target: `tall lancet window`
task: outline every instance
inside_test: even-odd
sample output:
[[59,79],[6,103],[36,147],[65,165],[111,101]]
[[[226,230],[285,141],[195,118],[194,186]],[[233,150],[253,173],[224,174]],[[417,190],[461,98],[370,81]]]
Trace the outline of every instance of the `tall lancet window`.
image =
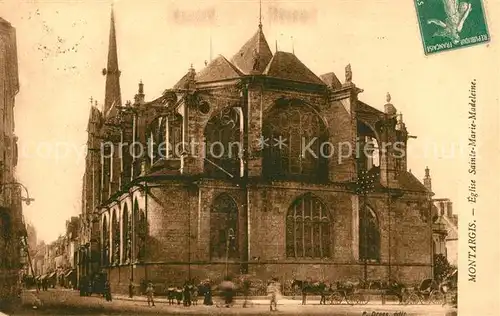
[[118,264],[120,259],[120,232],[119,217],[117,212],[116,211],[112,211],[112,217],[111,221],[112,225],[112,261],[111,259],[112,264]]
[[265,119],[263,129],[263,138],[266,142],[263,147],[263,170],[266,177],[305,180],[324,180],[327,176],[327,162],[331,148],[324,145],[328,139],[325,125],[311,106],[299,100],[278,100]]
[[221,194],[213,202],[210,215],[210,252],[211,258],[238,258],[238,208],[236,203],[233,198],[226,194]]
[[147,228],[147,220],[145,216],[145,212],[139,208],[138,200],[135,200],[133,210],[134,232],[134,236],[135,242],[134,247],[135,261],[143,261],[145,258],[146,252]]
[[316,197],[310,194],[305,194],[294,201],[288,211],[286,219],[286,255],[290,258],[328,258],[331,254],[331,234],[330,236],[331,222],[330,217],[323,203]]
[[369,206],[365,205],[361,207],[359,214],[359,256],[361,261],[379,262],[380,258],[380,237],[379,222],[375,213]]
[[211,118],[206,125],[204,134],[206,144],[204,169],[207,174],[212,177],[223,177],[236,178],[240,176],[241,160],[241,156],[243,148],[241,138],[241,112],[239,107],[227,107]]
[[130,262],[131,258],[131,221],[129,220],[129,216],[128,207],[126,203],[124,206],[122,222],[123,246],[123,263],[127,263]]
[[183,150],[182,145],[183,140],[182,137],[182,126],[183,120],[181,114],[177,114],[167,117],[167,136],[168,142],[167,149],[167,157],[171,159],[176,159],[180,158]]
[[381,154],[377,138],[373,129],[363,122],[358,120],[358,140],[356,156],[358,165],[358,171],[368,171],[376,167],[380,167],[380,160]]
[[103,266],[108,266],[110,262],[110,240],[109,235],[110,231],[109,228],[109,224],[107,216],[103,216],[102,227],[102,237],[101,242],[102,256],[102,262]]
[[152,164],[161,159],[179,159],[183,151],[182,144],[182,116],[178,114],[174,115],[166,116],[160,116],[153,120],[149,127],[149,142],[151,147],[149,147],[149,155],[152,159]]
[[109,184],[111,180],[111,176],[112,160],[111,162],[112,147],[108,144],[104,144],[106,145],[101,146],[101,167],[102,165],[101,172],[101,202],[106,201],[109,197]]

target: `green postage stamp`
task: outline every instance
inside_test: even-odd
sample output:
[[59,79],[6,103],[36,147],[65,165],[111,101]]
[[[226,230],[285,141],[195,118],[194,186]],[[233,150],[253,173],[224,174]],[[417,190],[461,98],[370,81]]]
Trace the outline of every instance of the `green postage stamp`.
[[426,55],[439,52],[473,45],[488,42],[490,38],[489,35],[483,7],[482,0],[415,0],[416,9],[425,53]]

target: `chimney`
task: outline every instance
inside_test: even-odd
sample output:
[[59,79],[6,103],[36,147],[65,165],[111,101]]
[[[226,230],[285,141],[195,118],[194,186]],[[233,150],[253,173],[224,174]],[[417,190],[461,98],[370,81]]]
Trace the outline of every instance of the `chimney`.
[[424,182],[424,186],[426,187],[428,191],[432,192],[432,186],[431,182],[430,171],[428,167],[426,167],[425,172],[425,176],[423,182]]

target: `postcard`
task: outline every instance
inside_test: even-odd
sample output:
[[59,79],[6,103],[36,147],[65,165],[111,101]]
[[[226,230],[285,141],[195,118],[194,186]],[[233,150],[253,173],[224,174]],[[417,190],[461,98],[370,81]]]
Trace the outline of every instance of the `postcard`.
[[269,314],[292,315],[499,315],[498,174],[500,54],[499,22],[493,18],[500,4],[492,0],[441,0],[387,1],[296,0],[48,1],[7,1],[0,1],[0,103],[2,112],[0,146],[0,312],[11,315],[121,315],[140,314],[253,315]]

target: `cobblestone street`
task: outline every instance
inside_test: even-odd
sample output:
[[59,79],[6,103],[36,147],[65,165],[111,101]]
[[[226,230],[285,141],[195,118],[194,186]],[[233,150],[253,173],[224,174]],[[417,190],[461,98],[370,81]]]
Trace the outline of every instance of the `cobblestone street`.
[[[132,300],[124,296],[115,295],[113,302],[106,302],[101,296],[85,297],[80,297],[77,291],[53,289],[46,292],[25,291],[22,296],[23,306],[12,315],[136,315],[177,315],[181,314],[198,315],[260,315],[264,314],[283,315],[369,315],[375,316],[396,315],[406,316],[413,315],[457,315],[451,308],[438,305],[424,305],[404,306],[396,304],[383,305],[377,302],[366,305],[319,305],[319,301],[310,300],[306,306],[300,305],[300,300],[287,298],[280,300],[277,312],[270,312],[266,300],[260,299],[252,300],[249,307],[243,309],[241,300],[237,300],[234,306],[230,308],[200,305],[188,307],[180,305],[169,306],[164,299],[159,298],[155,307],[148,307],[144,297],[136,297]],[[42,303],[35,310],[32,305],[38,305],[37,300]]]

